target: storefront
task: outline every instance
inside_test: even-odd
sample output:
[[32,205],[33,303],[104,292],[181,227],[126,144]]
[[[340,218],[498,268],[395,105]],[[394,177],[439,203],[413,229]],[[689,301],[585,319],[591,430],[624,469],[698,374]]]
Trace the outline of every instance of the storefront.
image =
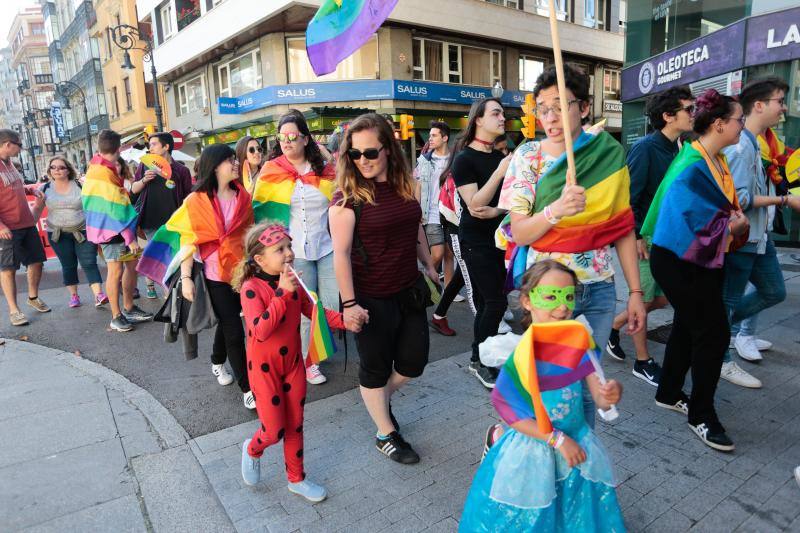
[[[622,142],[628,147],[649,131],[644,112],[645,101],[648,96],[674,86],[687,84],[696,94],[712,86],[724,94],[736,95],[748,81],[766,75],[777,75],[786,80],[790,87],[786,100],[788,111],[776,131],[789,147],[800,148],[800,7],[769,11],[781,5],[796,6],[796,2],[745,0],[652,0],[630,3],[625,65],[622,76],[623,125]],[[786,240],[800,245],[800,215],[787,211],[785,215],[789,228],[789,236],[776,236],[776,240]]]

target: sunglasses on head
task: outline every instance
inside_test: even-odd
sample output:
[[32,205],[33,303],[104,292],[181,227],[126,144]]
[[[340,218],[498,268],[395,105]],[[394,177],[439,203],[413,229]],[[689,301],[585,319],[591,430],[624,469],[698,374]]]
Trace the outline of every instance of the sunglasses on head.
[[384,148],[383,146],[379,148],[370,148],[363,151],[355,149],[350,149],[347,151],[348,155],[352,161],[356,161],[360,160],[362,156],[369,160],[374,160],[378,158],[380,153]]
[[279,133],[275,136],[279,142],[294,142],[305,137],[305,135],[301,133],[289,133],[287,134]]
[[252,146],[248,148],[248,152],[251,154],[253,154],[257,152],[259,153],[263,153],[263,148],[259,146],[255,147],[252,147]]

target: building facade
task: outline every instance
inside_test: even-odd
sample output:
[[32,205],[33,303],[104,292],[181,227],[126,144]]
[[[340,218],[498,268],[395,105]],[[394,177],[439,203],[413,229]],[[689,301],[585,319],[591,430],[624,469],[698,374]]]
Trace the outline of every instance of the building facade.
[[[646,97],[675,85],[688,84],[696,95],[711,86],[724,94],[737,95],[747,81],[766,75],[777,75],[786,80],[790,87],[786,100],[788,111],[776,130],[790,148],[800,148],[800,8],[796,0],[645,0],[631,3],[628,9],[625,67],[622,73],[624,110],[623,143],[629,146],[649,130],[644,113]],[[800,241],[800,217],[788,210],[783,214],[789,228],[789,236],[775,235],[776,240]]]
[[[306,57],[304,29],[320,4],[319,0],[252,2],[246,0],[137,0],[139,21],[152,24],[159,81],[165,84],[167,113],[171,126],[184,134],[188,152],[216,142],[233,143],[245,134],[268,139],[275,133],[276,119],[291,106],[305,112],[313,132],[323,138],[340,122],[369,110],[396,115],[413,114],[417,129],[415,144],[419,147],[426,141],[428,121],[442,118],[459,130],[472,101],[492,94],[492,88],[499,84],[510,115],[518,117],[524,91],[531,90],[538,74],[553,60],[545,0],[513,1],[451,0],[446,3],[411,0],[400,2],[384,25],[364,46],[341,64],[334,73],[316,78]],[[626,5],[618,0],[559,1],[560,32],[565,59],[579,64],[593,77],[594,119],[607,118],[610,131],[621,131],[619,96],[623,39],[620,13]],[[512,119],[507,126],[518,133],[521,123]]]
[[9,47],[0,49],[0,128],[20,130],[22,123],[22,119],[21,102],[16,78],[16,74],[11,63],[11,59],[12,53]]

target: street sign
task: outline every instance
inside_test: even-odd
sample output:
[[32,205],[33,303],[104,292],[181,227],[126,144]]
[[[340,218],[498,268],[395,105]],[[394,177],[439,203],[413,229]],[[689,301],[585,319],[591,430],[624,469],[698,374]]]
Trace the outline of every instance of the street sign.
[[173,136],[174,144],[173,149],[177,150],[183,147],[184,143],[184,139],[183,134],[176,130],[171,130],[169,133]]
[[97,133],[98,131],[98,125],[94,124],[91,124],[90,127],[90,133]]
[[53,122],[55,130],[55,134],[57,138],[62,139],[65,137],[65,126],[63,118],[61,104],[57,101],[54,100],[51,104],[51,115]]

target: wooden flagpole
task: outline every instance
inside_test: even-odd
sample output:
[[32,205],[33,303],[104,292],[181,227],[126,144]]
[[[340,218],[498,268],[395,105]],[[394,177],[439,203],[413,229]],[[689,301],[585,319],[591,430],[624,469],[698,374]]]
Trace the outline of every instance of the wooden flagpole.
[[575,162],[573,148],[573,140],[571,136],[571,126],[569,118],[569,111],[565,81],[563,61],[557,24],[558,22],[556,14],[556,4],[555,0],[549,0],[549,17],[554,56],[557,75],[557,82],[560,104],[562,111],[561,119],[565,140],[568,168],[572,177],[567,176],[567,185],[575,185],[577,177],[575,173]]

